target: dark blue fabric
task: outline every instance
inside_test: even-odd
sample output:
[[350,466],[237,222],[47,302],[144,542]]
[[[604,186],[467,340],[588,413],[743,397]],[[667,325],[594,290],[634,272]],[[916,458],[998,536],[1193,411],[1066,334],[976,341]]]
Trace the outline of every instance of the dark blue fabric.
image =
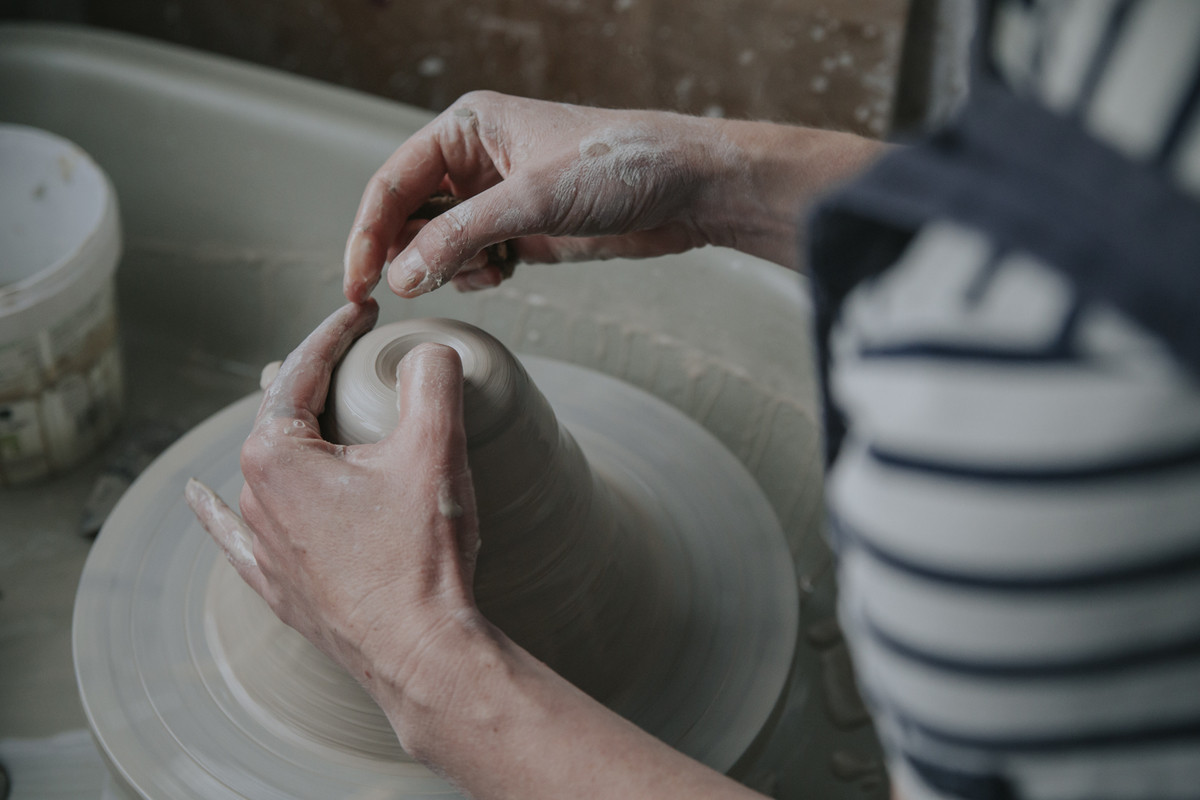
[[[867,173],[817,206],[810,224],[809,257],[818,309],[816,331],[822,366],[827,363],[827,337],[841,303],[858,282],[887,270],[924,223],[943,219],[973,227],[990,236],[1000,250],[1026,252],[1043,260],[1070,280],[1084,300],[1106,300],[1160,338],[1187,369],[1200,376],[1200,202],[1179,190],[1161,168],[1140,165],[1088,135],[1077,121],[1062,117],[1034,102],[1017,97],[992,77],[977,71],[970,101],[952,124],[921,143],[886,156]],[[828,418],[827,451],[832,458],[843,434],[840,419]]]
[[941,767],[908,757],[909,766],[930,786],[939,791],[968,800],[1015,800],[1016,796],[1008,782],[999,776],[983,774],[974,774],[947,770]]

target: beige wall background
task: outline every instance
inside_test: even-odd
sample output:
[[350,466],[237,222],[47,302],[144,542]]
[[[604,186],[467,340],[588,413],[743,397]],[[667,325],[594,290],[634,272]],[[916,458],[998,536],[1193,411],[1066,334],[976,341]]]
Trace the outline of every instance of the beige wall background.
[[794,122],[882,135],[889,126],[908,0],[387,0],[0,0],[0,15],[12,19],[65,20],[131,32],[287,70],[433,110],[441,110],[466,91],[483,88],[523,95],[593,105],[672,109],[688,113]]

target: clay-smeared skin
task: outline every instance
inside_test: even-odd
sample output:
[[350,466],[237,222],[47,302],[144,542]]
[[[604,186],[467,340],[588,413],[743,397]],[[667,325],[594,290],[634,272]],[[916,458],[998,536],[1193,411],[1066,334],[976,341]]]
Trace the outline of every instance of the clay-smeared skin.
[[213,490],[193,478],[188,480],[185,491],[187,501],[200,517],[210,521],[209,531],[214,537],[229,561],[235,567],[249,570],[258,567],[253,552],[253,533],[241,518],[237,516]]
[[[370,688],[379,679],[367,665],[388,664],[395,672],[386,679],[400,680],[448,618],[477,615],[470,589],[478,538],[461,411],[461,366],[453,349],[429,344],[414,351],[398,372],[400,425],[380,443],[351,448],[323,440],[317,422],[324,404],[332,368],[354,340],[373,326],[378,308],[370,304],[345,306],[324,322],[285,362],[266,392],[253,431],[243,449],[241,462],[246,481],[239,503],[244,527],[224,504],[209,502],[203,487],[192,486],[187,497],[197,515],[223,548],[230,544],[229,530],[249,531],[253,537],[252,560],[228,554],[240,576],[265,599],[274,612]],[[452,500],[464,513],[450,519],[439,510],[439,498]],[[353,530],[360,541],[352,547],[329,531]],[[346,502],[348,486],[360,502]],[[362,559],[360,550],[374,551],[376,558]]]

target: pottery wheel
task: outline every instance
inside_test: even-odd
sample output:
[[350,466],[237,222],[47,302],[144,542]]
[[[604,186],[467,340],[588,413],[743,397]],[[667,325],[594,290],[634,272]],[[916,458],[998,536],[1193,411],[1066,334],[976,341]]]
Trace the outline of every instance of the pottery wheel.
[[[142,798],[424,798],[457,796],[452,787],[402,752],[384,718],[362,689],[275,616],[239,579],[186,506],[181,492],[188,477],[196,476],[232,502],[242,488],[237,456],[260,402],[256,393],[206,420],[162,455],[121,500],[93,548],[79,585],[73,629],[75,664],[82,700],[97,740],[116,777]],[[708,431],[659,399],[603,374],[561,362],[525,356],[521,361],[608,492],[646,525],[645,553],[671,568],[656,580],[655,609],[627,616],[630,626],[649,625],[654,633],[639,646],[635,664],[613,662],[602,701],[660,739],[720,771],[727,771],[762,731],[785,686],[796,641],[798,606],[792,562],[777,519],[751,475]]]

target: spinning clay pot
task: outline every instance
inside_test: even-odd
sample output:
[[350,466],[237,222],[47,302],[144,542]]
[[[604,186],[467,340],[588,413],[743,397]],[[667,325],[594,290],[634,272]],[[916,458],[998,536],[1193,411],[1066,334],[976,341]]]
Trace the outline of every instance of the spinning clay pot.
[[[782,694],[796,643],[798,602],[790,556],[773,510],[743,466],[706,430],[664,402],[614,378],[564,362],[514,356],[488,333],[453,320],[417,320],[383,326],[358,340],[336,371],[322,424],[328,438],[349,444],[378,440],[397,424],[395,378],[400,358],[419,343],[433,340],[457,349],[464,366],[464,417],[482,541],[474,589],[481,611],[518,643],[616,711],[669,744],[720,771],[728,770],[762,732]],[[218,413],[167,450],[118,503],[90,555],[77,596],[72,638],[81,697],[96,739],[128,796],[146,798],[275,798],[286,796],[405,798],[455,796],[453,788],[403,752],[381,711],[352,678],[276,617],[228,564],[182,500],[182,485],[193,475],[232,500],[242,487],[237,457],[260,400],[255,394]]]

